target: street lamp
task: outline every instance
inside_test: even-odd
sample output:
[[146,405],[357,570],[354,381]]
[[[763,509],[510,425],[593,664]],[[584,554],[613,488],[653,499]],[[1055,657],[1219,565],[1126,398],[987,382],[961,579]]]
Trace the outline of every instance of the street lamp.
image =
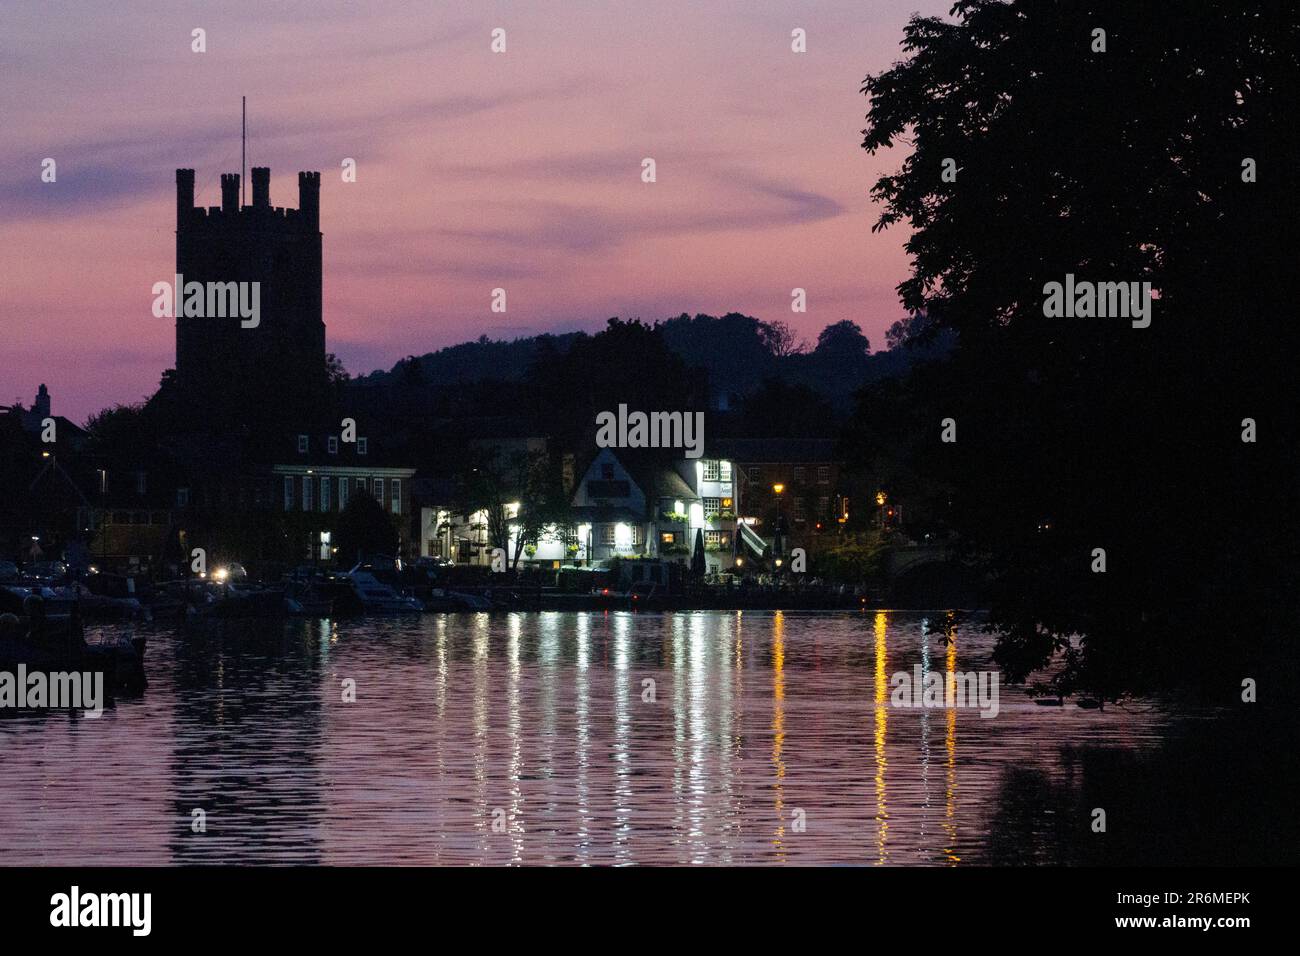
[[[774,529],[773,544],[774,555],[783,553],[785,544],[784,535],[785,525],[783,511],[781,503],[781,496],[785,488],[784,483],[773,483],[772,488],[773,492],[777,499],[776,508],[776,524]],[[779,557],[775,559],[775,567],[779,569],[783,563]]]

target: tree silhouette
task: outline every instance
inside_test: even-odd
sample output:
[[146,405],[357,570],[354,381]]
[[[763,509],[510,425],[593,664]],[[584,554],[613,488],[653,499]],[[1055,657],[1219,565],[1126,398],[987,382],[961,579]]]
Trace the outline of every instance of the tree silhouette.
[[400,541],[399,534],[392,521],[381,505],[369,493],[357,490],[338,517],[337,536],[340,560],[344,566],[351,566],[353,562],[368,556],[397,556]]
[[[1297,83],[1300,36],[1295,9],[1258,2],[1206,2],[1178,8],[1082,0],[1047,3],[970,0],[954,5],[955,23],[916,16],[905,29],[906,60],[864,82],[870,105],[863,146],[872,153],[906,139],[914,148],[899,170],[879,179],[871,192],[884,209],[875,229],[908,222],[911,276],[898,287],[904,307],[960,334],[949,362],[919,367],[909,385],[910,473],[948,484],[951,519],[994,572],[992,623],[1001,634],[997,658],[1012,677],[1023,676],[1069,644],[1065,681],[1106,695],[1194,680],[1225,694],[1225,671],[1270,659],[1286,620],[1296,619],[1296,569],[1282,516],[1294,510],[1283,484],[1296,481],[1294,404],[1280,390],[1294,375],[1295,323],[1282,318],[1294,307],[1294,187],[1295,122],[1288,117]],[[1091,281],[1150,282],[1155,291],[1151,327],[1136,330],[1125,318],[1045,319],[1044,286],[1069,274]],[[860,436],[887,432],[886,403],[866,398],[854,426]],[[1267,420],[1268,439],[1242,442],[1243,418]],[[940,442],[940,421],[955,419],[957,442]],[[1271,173],[1247,182],[1245,157]],[[856,454],[871,468],[879,450],[858,444]],[[1106,572],[1093,572],[1094,548],[1106,549]],[[1232,635],[1222,628],[1231,607]]]

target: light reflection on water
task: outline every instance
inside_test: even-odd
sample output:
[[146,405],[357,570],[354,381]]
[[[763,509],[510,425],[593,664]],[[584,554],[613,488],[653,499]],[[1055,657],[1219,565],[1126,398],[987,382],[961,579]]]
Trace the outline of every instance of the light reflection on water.
[[[983,720],[975,710],[892,709],[892,674],[920,665],[924,673],[991,669],[992,638],[969,626],[946,645],[912,613],[777,613],[753,612],[468,614],[354,621],[229,622],[188,630],[158,628],[149,632],[149,688],[141,699],[121,702],[97,721],[62,714],[0,718],[0,864],[343,863],[396,864],[625,863],[939,865],[988,862],[995,813],[1016,796],[1007,775],[1032,769],[1057,787],[1077,788],[1077,765],[1061,757],[1062,744],[1145,749],[1157,743],[1169,717],[1156,707],[1140,714],[1036,707],[1019,688],[1001,687],[999,717]],[[1050,806],[1016,838],[1034,859],[1052,860],[1063,825]],[[206,833],[191,832],[194,809],[206,813]],[[355,680],[356,703],[343,703],[343,681]]]

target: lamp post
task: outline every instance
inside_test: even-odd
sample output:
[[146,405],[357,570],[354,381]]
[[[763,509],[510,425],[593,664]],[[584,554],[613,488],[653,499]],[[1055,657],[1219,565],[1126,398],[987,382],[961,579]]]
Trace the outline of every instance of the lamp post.
[[779,482],[772,485],[772,490],[777,504],[776,511],[776,525],[774,531],[774,548],[775,568],[779,569],[782,564],[781,556],[784,552],[784,532],[785,528],[782,496],[785,489],[784,484]]
[[875,499],[879,509],[879,525],[883,533],[885,525],[885,506],[887,499],[886,493],[882,490],[877,492]]

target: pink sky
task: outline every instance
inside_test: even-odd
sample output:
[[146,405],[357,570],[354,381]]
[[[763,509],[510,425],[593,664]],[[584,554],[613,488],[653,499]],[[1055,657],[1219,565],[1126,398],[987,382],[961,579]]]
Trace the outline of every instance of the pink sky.
[[[879,349],[888,325],[903,315],[894,288],[907,274],[901,228],[874,235],[870,184],[901,160],[897,153],[872,158],[859,148],[867,101],[858,91],[863,77],[899,59],[902,28],[911,10],[943,15],[948,0],[878,0],[874,2],[438,3],[339,2],[7,4],[0,12],[0,51],[7,80],[0,87],[0,243],[5,361],[0,362],[0,403],[30,402],[40,381],[50,385],[55,412],[79,421],[104,406],[149,395],[174,357],[173,320],[153,318],[151,286],[174,272],[174,168],[195,167],[199,205],[217,205],[219,173],[239,170],[239,96],[249,98],[249,164],[272,167],[271,202],[296,207],[296,171],[321,169],[327,344],[355,375],[484,334],[497,338],[600,327],[609,315],[655,320],[678,314],[739,312],[790,323],[806,338],[840,318],[857,321]],[[808,289],[808,314],[790,313],[792,288]],[[507,289],[508,313],[490,312],[491,289]],[[39,182],[44,157],[57,160],[57,183]],[[808,53],[791,53],[790,32],[807,30]],[[657,162],[658,183],[640,182],[642,158]],[[491,30],[507,30],[507,53],[490,52]],[[357,183],[342,183],[340,162],[357,159]],[[207,31],[207,53],[190,52],[193,28]]]

